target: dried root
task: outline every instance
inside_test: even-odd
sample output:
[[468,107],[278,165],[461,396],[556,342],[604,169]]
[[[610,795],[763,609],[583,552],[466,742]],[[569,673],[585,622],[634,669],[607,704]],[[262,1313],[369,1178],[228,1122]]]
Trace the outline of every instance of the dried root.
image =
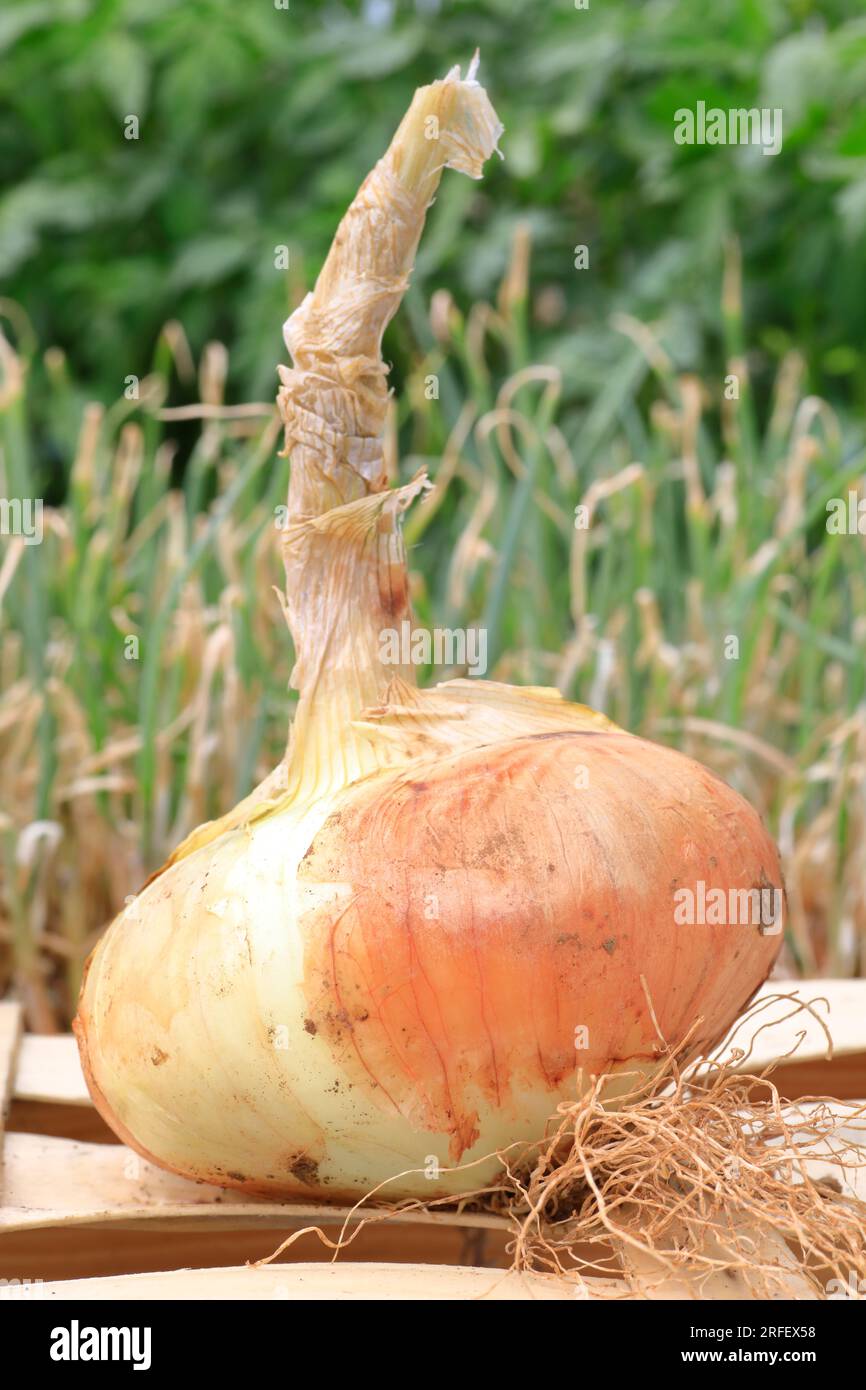
[[592,1291],[592,1275],[621,1280],[623,1290],[649,1297],[736,1298],[812,1298],[866,1288],[866,1205],[854,1186],[866,1162],[866,1106],[816,1098],[785,1106],[771,1077],[742,1075],[719,1063],[697,1076],[694,1066],[680,1072],[675,1055],[651,1083],[640,1082],[615,1112],[604,1106],[601,1079],[579,1100],[559,1108],[556,1127],[530,1168],[506,1165],[501,1190],[484,1198],[485,1207],[504,1213],[514,1225],[513,1266],[520,1270],[547,1270]]

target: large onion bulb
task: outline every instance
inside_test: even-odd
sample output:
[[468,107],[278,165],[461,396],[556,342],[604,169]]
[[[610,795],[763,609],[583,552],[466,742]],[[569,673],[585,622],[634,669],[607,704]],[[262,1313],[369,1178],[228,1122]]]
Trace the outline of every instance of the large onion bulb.
[[410,619],[399,515],[422,482],[391,492],[386,487],[381,441],[387,389],[379,342],[405,288],[426,212],[445,165],[478,177],[502,130],[482,87],[455,71],[417,94],[387,154],[368,177],[343,222],[316,286],[285,327],[294,367],[281,370],[280,404],[293,461],[288,524],[283,540],[299,702],[285,759],[257,790],[228,815],[195,831],[112,924],[90,959],[75,1025],[91,1093],[108,1124],[139,1153],[180,1174],[253,1192],[307,1198],[352,1198],[386,1181],[383,1197],[432,1196],[476,1188],[498,1171],[494,1151],[539,1138],[552,1111],[591,1076],[609,1071],[611,1101],[628,1074],[656,1069],[663,1044],[708,1047],[721,1036],[768,973],[779,945],[778,924],[679,923],[675,906],[679,890],[750,894],[782,885],[775,849],[751,807],[702,765],[635,737],[554,692],[469,680],[418,691],[411,666],[382,665],[380,635]]

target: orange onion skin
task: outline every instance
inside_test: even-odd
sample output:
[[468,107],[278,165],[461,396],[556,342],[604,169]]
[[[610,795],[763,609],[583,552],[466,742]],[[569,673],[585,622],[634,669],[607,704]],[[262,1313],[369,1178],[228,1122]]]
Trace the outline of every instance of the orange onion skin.
[[319,905],[302,919],[309,1029],[326,1038],[352,1084],[398,1110],[418,1128],[449,1134],[455,1163],[477,1137],[478,1092],[496,1109],[510,1105],[514,1089],[542,1090],[551,1107],[576,1092],[576,1068],[595,1076],[635,1061],[657,1061],[661,1042],[677,1048],[693,1027],[693,1054],[717,1043],[767,976],[782,938],[747,925],[676,925],[673,893],[703,880],[710,889],[781,887],[778,856],[754,809],[698,762],[622,732],[538,734],[444,759],[424,769],[360,784],[323,826],[300,865],[299,879],[319,885],[348,878],[354,889],[351,907],[333,915]]

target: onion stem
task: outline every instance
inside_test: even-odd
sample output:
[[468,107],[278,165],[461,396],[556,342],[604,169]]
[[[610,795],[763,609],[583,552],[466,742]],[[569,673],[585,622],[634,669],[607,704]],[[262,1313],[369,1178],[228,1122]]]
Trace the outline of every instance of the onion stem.
[[283,548],[286,579],[286,615],[297,654],[291,683],[301,692],[287,750],[288,784],[294,791],[309,775],[317,787],[333,785],[382,765],[382,753],[351,726],[364,709],[385,703],[397,688],[416,684],[412,665],[383,666],[379,656],[379,633],[411,619],[405,552],[399,527],[399,514],[424,485],[421,479],[393,493],[388,491],[382,439],[389,394],[381,346],[383,333],[406,291],[427,212],[446,166],[478,178],[502,130],[484,89],[474,80],[476,58],[465,81],[456,67],[446,77],[418,90],[388,149],[366,179],[341,222],[314,289],[289,318],[283,332],[294,366],[280,368],[279,405],[292,466]]

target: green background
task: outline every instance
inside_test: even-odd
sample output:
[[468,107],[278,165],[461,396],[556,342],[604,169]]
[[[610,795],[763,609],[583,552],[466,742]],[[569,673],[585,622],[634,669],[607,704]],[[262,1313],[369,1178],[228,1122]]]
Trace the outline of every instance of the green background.
[[[420,292],[445,283],[463,303],[492,294],[505,266],[515,223],[525,218],[533,233],[535,289],[553,286],[535,326],[538,351],[565,367],[570,396],[598,381],[623,348],[608,326],[612,310],[663,320],[676,363],[703,369],[719,337],[718,286],[723,238],[732,231],[742,240],[755,384],[763,391],[776,361],[793,344],[807,356],[811,385],[847,403],[862,402],[866,381],[861,345],[866,274],[866,18],[857,2],[796,0],[652,0],[593,0],[586,12],[569,3],[454,2],[341,4],[292,2],[286,11],[265,0],[52,0],[14,0],[0,16],[0,164],[8,181],[0,206],[0,284],[27,309],[41,345],[60,344],[88,392],[113,400],[127,373],[145,374],[164,321],[179,318],[197,352],[210,337],[231,343],[231,389],[238,399],[266,398],[274,390],[273,362],[284,354],[278,329],[298,287],[314,278],[337,220],[366,172],[383,150],[412,90],[482,49],[482,74],[505,124],[504,159],[480,188],[458,178],[444,183],[415,276]],[[784,146],[777,158],[744,148],[678,147],[672,141],[673,112],[697,103],[784,108]],[[591,274],[574,273],[572,246],[591,246]],[[409,350],[396,327],[388,344],[399,368]],[[290,247],[290,274],[274,269],[274,246]],[[124,139],[124,118],[139,117],[139,140]]]

